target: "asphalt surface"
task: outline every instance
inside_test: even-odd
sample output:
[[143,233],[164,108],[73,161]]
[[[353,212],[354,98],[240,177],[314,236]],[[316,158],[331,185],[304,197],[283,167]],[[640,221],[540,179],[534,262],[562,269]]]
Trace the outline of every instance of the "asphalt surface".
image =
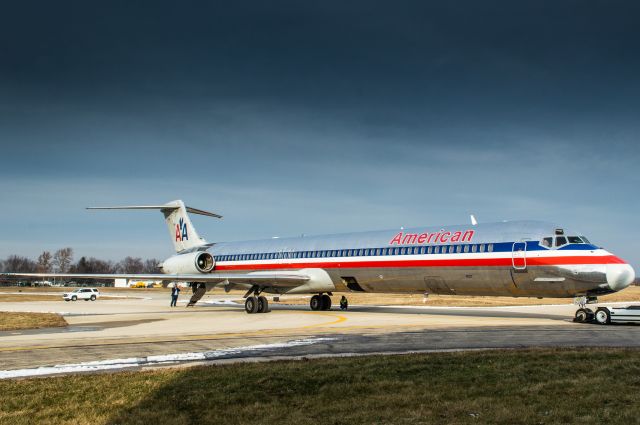
[[[616,325],[576,324],[571,321],[576,307],[571,305],[479,308],[353,306],[349,311],[310,312],[306,306],[275,306],[270,314],[247,315],[241,306],[232,304],[231,297],[220,296],[194,308],[169,308],[164,293],[140,299],[105,300],[72,303],[52,302],[0,303],[0,311],[45,311],[62,313],[70,325],[66,328],[0,332],[0,377],[12,377],[11,371],[41,369],[39,374],[67,373],[74,370],[64,368],[50,372],[46,367],[81,364],[79,371],[101,370],[104,364],[110,364],[109,369],[154,367],[209,362],[256,361],[272,359],[458,350],[542,347],[640,347],[640,325]],[[31,376],[27,370],[22,376]]]

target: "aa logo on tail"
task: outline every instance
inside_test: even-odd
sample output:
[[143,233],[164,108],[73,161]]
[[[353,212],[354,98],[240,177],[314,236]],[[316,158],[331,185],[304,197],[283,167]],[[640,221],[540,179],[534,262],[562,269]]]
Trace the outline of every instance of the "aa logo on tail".
[[179,222],[176,226],[176,231],[175,235],[176,237],[176,241],[183,241],[188,240],[188,237],[187,224],[184,220],[184,218],[180,218]]

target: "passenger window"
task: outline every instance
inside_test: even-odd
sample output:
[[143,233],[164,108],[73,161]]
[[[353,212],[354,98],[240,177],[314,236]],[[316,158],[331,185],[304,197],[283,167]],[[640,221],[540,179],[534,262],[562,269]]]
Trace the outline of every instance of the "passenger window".
[[479,252],[483,253],[484,251],[485,253],[485,246],[484,244],[480,244],[479,247]]
[[558,247],[562,246],[568,243],[566,237],[562,236],[558,236],[557,238],[556,236],[556,241],[555,246]]
[[472,253],[476,253],[477,251],[477,245],[472,245],[471,247],[471,251]]
[[464,252],[467,253],[469,252],[469,245],[465,245],[464,248]]
[[400,254],[402,255],[406,254],[407,248],[403,248],[405,247],[401,248],[401,250]]
[[434,247],[430,246],[428,247],[427,248],[427,254],[432,254],[433,252],[433,248]]
[[489,244],[488,247],[488,252],[493,252],[494,248],[493,244]]

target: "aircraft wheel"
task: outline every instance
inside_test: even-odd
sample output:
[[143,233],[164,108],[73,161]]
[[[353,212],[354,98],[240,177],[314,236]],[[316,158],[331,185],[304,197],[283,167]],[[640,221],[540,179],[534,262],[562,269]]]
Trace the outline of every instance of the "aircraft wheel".
[[312,295],[310,302],[310,306],[311,310],[316,311],[320,310],[322,307],[322,300],[320,296],[318,295],[314,295],[313,297]]
[[267,298],[263,296],[259,296],[258,299],[258,308],[257,312],[260,313],[265,313],[269,312],[269,307]]
[[610,312],[605,308],[600,308],[596,311],[595,316],[595,318],[597,323],[603,325],[610,324]]
[[253,314],[258,312],[258,309],[259,305],[257,297],[253,296],[246,298],[245,305],[245,311],[249,314]]
[[587,323],[589,318],[589,315],[586,309],[582,308],[581,308],[576,311],[574,319],[574,322],[581,323]]
[[330,310],[331,308],[332,303],[331,298],[329,295],[325,294],[321,296],[322,311],[323,310]]

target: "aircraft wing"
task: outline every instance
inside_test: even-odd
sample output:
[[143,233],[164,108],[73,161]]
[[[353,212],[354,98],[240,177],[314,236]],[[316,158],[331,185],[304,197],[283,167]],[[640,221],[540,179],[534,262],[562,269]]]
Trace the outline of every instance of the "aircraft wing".
[[259,285],[269,287],[295,287],[303,284],[310,280],[309,276],[301,273],[273,271],[275,272],[254,272],[243,274],[236,274],[232,273],[226,274],[217,273],[201,274],[83,274],[71,273],[63,274],[41,273],[0,273],[0,278],[39,278],[43,279],[47,278],[64,279],[93,279],[97,280],[106,279],[127,279],[175,282],[220,283]]

